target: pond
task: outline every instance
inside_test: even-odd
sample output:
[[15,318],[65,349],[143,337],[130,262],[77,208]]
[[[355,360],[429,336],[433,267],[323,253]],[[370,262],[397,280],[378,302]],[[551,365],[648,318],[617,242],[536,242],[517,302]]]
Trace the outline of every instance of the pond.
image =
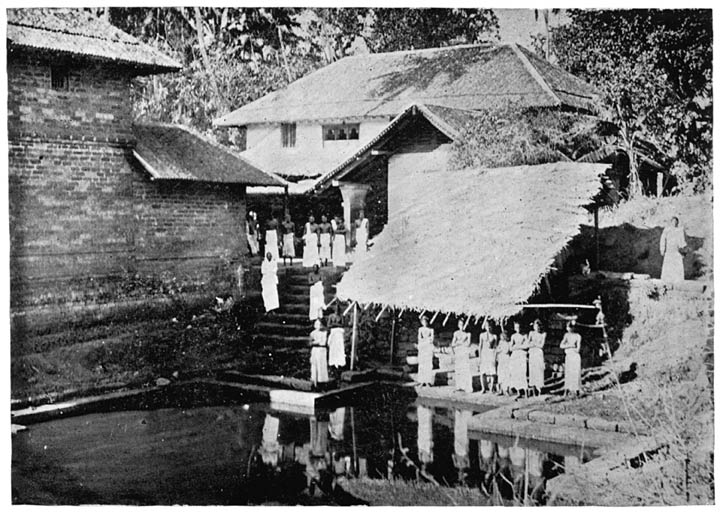
[[[467,425],[474,412],[423,404],[412,391],[377,384],[357,405],[307,413],[276,410],[263,403],[244,403],[241,399],[210,393],[168,391],[149,400],[125,404],[123,409],[37,423],[12,438],[12,487],[14,504],[127,504],[138,505],[323,504],[352,504],[363,503],[337,485],[337,477],[382,479],[395,478],[436,482],[444,486],[465,486],[509,500],[523,491],[527,477],[529,493],[542,502],[543,481],[563,471],[568,465],[581,463],[592,457],[592,451],[576,447],[495,436],[470,431]],[[393,505],[373,501],[372,505]]]

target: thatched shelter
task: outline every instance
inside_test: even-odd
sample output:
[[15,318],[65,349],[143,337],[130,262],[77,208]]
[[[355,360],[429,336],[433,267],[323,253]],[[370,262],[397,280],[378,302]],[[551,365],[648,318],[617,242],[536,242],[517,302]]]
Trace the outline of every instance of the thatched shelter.
[[403,185],[412,197],[376,238],[371,251],[358,257],[337,287],[338,298],[402,309],[422,310],[500,319],[516,314],[535,292],[541,280],[556,262],[557,257],[588,220],[588,208],[603,188],[601,176],[608,167],[604,165],[565,162],[551,164],[505,168],[430,172]]

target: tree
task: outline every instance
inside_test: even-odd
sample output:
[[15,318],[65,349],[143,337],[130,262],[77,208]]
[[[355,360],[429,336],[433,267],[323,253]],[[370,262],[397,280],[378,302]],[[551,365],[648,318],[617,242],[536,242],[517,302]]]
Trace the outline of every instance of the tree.
[[497,18],[491,9],[373,9],[372,34],[368,41],[368,45],[373,52],[383,52],[445,46],[460,43],[476,43],[497,40],[498,23]]
[[614,127],[615,139],[607,149],[623,151],[628,157],[630,167],[631,195],[642,192],[637,169],[642,160],[661,161],[674,171],[680,181],[690,182],[697,190],[710,186],[712,162],[712,19],[710,10],[616,10],[608,11],[570,10],[571,23],[554,30],[554,50],[560,66],[596,85],[602,94],[603,106],[601,117]]

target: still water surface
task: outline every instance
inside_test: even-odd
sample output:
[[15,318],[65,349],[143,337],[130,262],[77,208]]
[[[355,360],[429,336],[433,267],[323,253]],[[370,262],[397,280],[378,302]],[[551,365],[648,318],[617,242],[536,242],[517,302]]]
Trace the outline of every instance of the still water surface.
[[[534,442],[468,431],[468,423],[474,412],[423,403],[411,394],[393,387],[378,387],[357,405],[307,414],[270,409],[269,404],[209,403],[207,398],[198,403],[153,404],[153,408],[92,414],[35,424],[13,438],[12,481],[14,503],[60,504],[211,505],[275,503],[280,504],[352,504],[361,502],[333,484],[338,476],[432,480],[446,486],[464,485],[508,498],[524,490],[527,476],[529,492],[541,501],[544,480],[562,472],[565,466],[581,463],[592,457],[592,452],[578,447]],[[393,505],[373,501],[372,505]]]

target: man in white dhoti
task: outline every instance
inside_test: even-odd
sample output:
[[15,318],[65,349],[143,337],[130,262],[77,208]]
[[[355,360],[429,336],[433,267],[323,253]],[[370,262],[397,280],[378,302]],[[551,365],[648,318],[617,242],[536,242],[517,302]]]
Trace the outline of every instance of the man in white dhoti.
[[328,338],[328,365],[332,368],[337,372],[346,365],[345,345],[345,331],[341,323],[337,323],[337,315],[331,315],[330,319],[334,321],[329,325],[330,331]]
[[317,235],[318,226],[315,222],[315,218],[311,215],[306,223],[303,238],[304,242],[303,257],[303,267],[307,267],[309,268],[320,264],[320,261],[318,251],[318,233]]
[[311,346],[310,360],[311,366],[311,381],[314,387],[329,380],[327,361],[327,333],[324,329],[321,320],[315,320],[314,327],[315,327],[310,336]]
[[266,257],[263,261],[261,267],[261,272],[262,276],[261,280],[262,294],[264,305],[267,313],[279,307],[279,301],[277,289],[278,280],[277,275],[277,262],[273,257],[272,252],[267,252]]
[[284,265],[287,265],[287,259],[289,258],[292,265],[292,260],[295,256],[295,224],[292,222],[290,214],[286,214],[284,222],[282,223],[283,231],[283,235],[282,252]]
[[346,266],[346,230],[342,219],[335,220],[335,225],[333,228],[332,255],[332,261],[335,266],[344,267]]
[[687,245],[683,228],[679,226],[679,219],[676,217],[672,217],[671,226],[665,228],[661,236],[660,243],[660,251],[663,256],[663,261],[661,275],[662,280],[670,282],[680,282],[684,280],[683,252]]
[[314,320],[322,318],[325,307],[324,286],[320,272],[319,266],[315,264],[313,273],[308,274],[308,283],[310,287],[309,319]]
[[278,231],[279,224],[276,218],[272,217],[266,224],[265,239],[265,253],[269,252],[273,254],[273,259],[277,262],[280,258],[279,254]]
[[321,215],[321,222],[318,227],[319,239],[319,258],[322,265],[327,265],[328,261],[332,259],[332,250],[331,246],[332,242],[333,230],[332,226],[328,221],[326,215]]
[[568,322],[566,329],[567,330],[560,344],[560,348],[565,351],[565,374],[564,378],[565,384],[565,396],[572,392],[579,396],[581,389],[581,358],[580,354],[581,342],[581,336],[575,330],[575,326],[574,322]]
[[356,236],[355,234],[356,242],[356,249],[360,252],[367,252],[367,247],[369,235],[369,221],[365,218],[363,210],[360,210],[358,220],[357,218],[355,222]]

